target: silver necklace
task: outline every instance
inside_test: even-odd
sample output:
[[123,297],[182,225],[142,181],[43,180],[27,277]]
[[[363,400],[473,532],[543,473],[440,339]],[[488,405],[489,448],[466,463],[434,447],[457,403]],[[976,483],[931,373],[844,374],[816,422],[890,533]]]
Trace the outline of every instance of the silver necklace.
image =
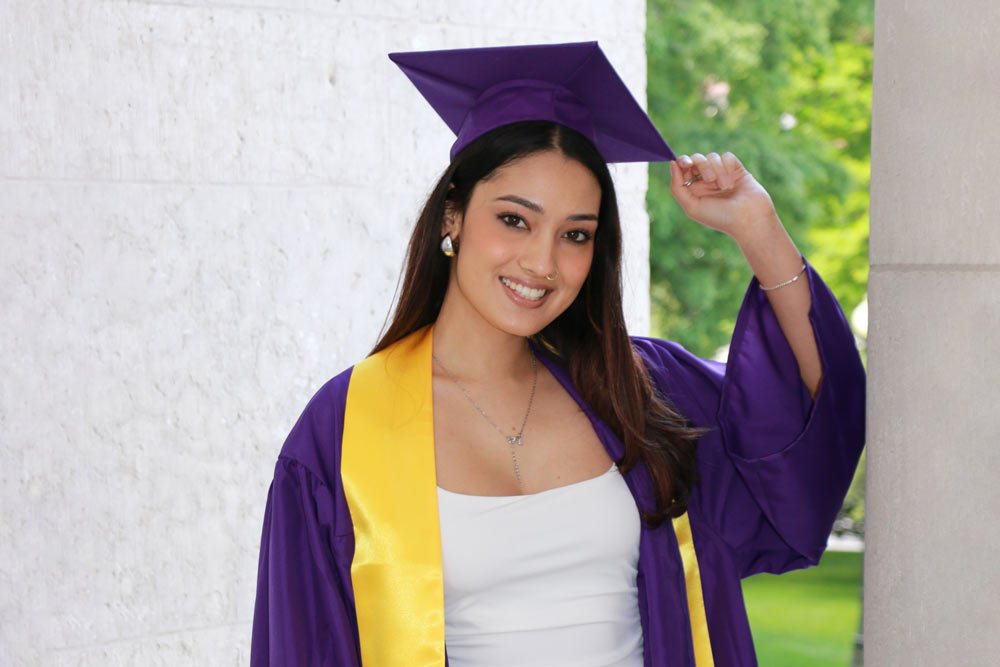
[[538,373],[537,368],[537,361],[534,355],[531,355],[533,374],[533,381],[526,412],[519,431],[513,435],[509,435],[497,424],[489,416],[468,392],[455,376],[450,372],[436,356],[432,354],[433,358],[445,373],[459,388],[466,397],[486,420],[502,435],[510,446],[513,466],[517,482],[521,482],[518,463],[515,450],[517,445],[523,446],[523,433],[530,413],[537,384]]

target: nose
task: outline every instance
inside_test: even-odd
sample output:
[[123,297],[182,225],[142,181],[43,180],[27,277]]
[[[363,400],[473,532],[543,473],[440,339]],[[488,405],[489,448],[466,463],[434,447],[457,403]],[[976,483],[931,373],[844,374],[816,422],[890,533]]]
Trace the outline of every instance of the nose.
[[556,243],[546,234],[534,234],[526,241],[518,260],[519,267],[526,272],[539,278],[557,274],[557,264],[555,255]]

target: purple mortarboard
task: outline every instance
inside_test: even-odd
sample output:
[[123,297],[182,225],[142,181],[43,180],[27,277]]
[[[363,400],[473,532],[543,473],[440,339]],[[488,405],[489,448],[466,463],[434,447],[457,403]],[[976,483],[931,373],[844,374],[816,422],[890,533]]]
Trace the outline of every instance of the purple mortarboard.
[[593,142],[607,162],[670,161],[675,155],[622,81],[596,42],[392,53],[388,56],[399,66],[457,137],[451,149],[452,159],[473,140],[496,127],[520,121],[539,120],[552,121],[579,131]]

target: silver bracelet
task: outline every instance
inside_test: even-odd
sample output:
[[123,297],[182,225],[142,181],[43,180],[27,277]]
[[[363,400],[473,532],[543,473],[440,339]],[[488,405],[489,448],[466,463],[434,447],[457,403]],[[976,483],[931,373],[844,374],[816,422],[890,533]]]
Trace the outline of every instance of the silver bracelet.
[[785,286],[793,283],[798,280],[800,276],[804,273],[806,268],[806,264],[804,262],[799,272],[791,279],[776,285],[769,287],[760,286],[760,289],[764,291],[771,291]]

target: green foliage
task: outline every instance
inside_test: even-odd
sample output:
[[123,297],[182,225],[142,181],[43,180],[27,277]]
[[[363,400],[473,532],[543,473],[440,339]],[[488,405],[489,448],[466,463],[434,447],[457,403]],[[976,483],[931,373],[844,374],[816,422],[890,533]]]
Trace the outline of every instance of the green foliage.
[[847,533],[863,537],[865,522],[865,507],[864,490],[866,471],[866,452],[862,452],[862,456],[854,477],[847,493],[841,510],[834,528],[834,532],[841,533]]
[[[648,101],[650,114],[677,153],[733,151],[770,194],[792,238],[831,287],[848,316],[865,297],[867,278],[873,0],[647,0]],[[669,173],[665,164],[651,165],[648,204],[651,221],[650,257],[653,334],[675,340],[702,357],[711,357],[728,342],[750,272],[737,246],[723,236],[687,219],[669,192]],[[759,660],[762,665],[849,665],[860,612],[861,554],[828,553],[818,568],[781,576],[759,575],[743,583]],[[864,466],[862,462],[838,522],[840,528],[864,526]]]
[[861,608],[862,553],[827,552],[817,567],[776,576],[762,573],[743,581],[743,590],[759,663],[769,665],[823,667],[842,667],[851,664],[854,637],[859,628]]
[[[867,283],[869,142],[870,138],[873,0],[647,0],[648,99],[650,115],[678,154],[732,150],[769,192],[789,233],[834,291],[848,315],[863,300]],[[651,287],[654,335],[676,340],[698,355],[709,357],[728,341],[750,272],[737,246],[720,234],[688,220],[670,194],[668,166],[657,163],[651,167],[648,206],[651,219]]]

